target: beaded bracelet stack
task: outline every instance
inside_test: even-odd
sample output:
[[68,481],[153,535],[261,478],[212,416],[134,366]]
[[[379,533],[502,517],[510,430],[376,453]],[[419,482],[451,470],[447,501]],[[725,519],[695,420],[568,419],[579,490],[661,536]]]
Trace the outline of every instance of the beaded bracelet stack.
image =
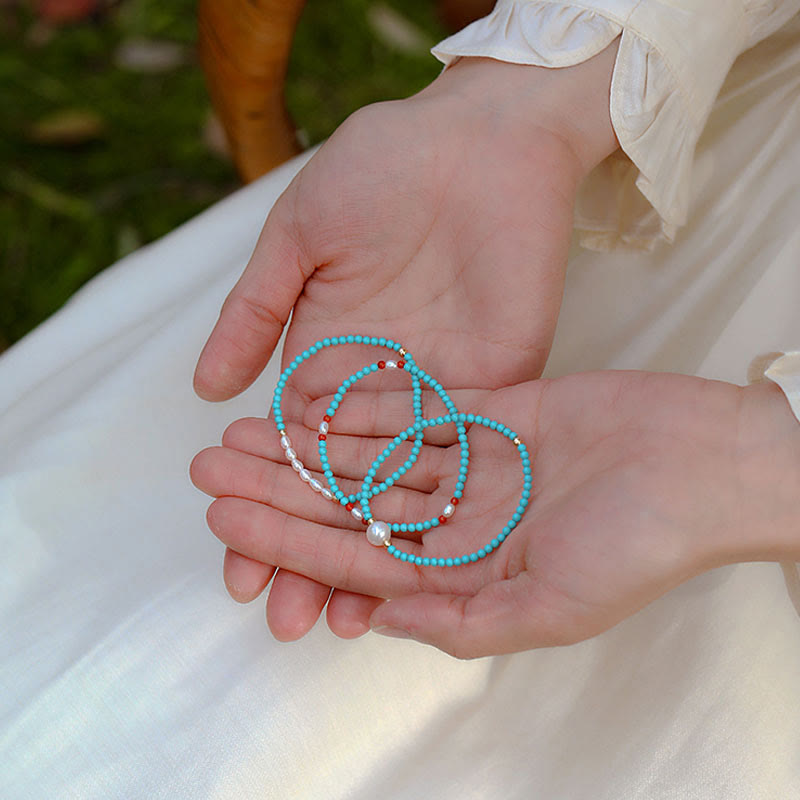
[[[285,456],[302,481],[328,501],[336,502],[366,527],[367,540],[373,545],[385,547],[388,553],[398,560],[420,566],[451,567],[478,561],[499,547],[521,520],[530,500],[532,484],[532,468],[527,448],[515,432],[503,424],[482,416],[460,412],[440,383],[418,366],[410,353],[398,343],[386,338],[357,335],[348,335],[322,339],[297,356],[282,373],[277,383],[272,404],[273,415]],[[520,500],[514,513],[496,537],[476,551],[455,557],[424,557],[403,551],[392,542],[391,533],[424,532],[445,524],[454,514],[465,489],[469,470],[469,447],[467,425],[477,424],[495,431],[513,442],[522,461],[523,484]],[[368,469],[358,493],[347,495],[338,485],[327,455],[327,437],[336,412],[347,391],[365,376],[385,369],[406,371],[411,377],[414,423],[395,436]],[[281,410],[282,393],[292,373],[304,362],[323,349],[344,344],[358,344],[386,348],[400,357],[395,360],[380,360],[368,365],[346,378],[338,388],[318,428],[318,448],[325,483],[313,477],[298,456],[286,431]],[[439,514],[421,522],[389,522],[373,519],[370,499],[386,491],[414,465],[421,450],[426,429],[450,423],[455,424],[461,455],[459,474],[451,498]],[[388,477],[376,484],[378,470],[398,446],[412,438],[413,444],[409,458]],[[422,415],[422,382],[431,388],[441,399],[447,411],[445,415],[426,419]]]

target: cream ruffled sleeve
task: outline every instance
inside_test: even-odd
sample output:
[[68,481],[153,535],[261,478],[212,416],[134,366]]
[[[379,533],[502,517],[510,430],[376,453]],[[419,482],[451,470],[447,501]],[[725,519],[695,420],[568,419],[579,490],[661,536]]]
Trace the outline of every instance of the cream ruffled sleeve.
[[672,241],[676,231],[687,219],[695,147],[725,77],[737,56],[780,27],[800,9],[800,0],[584,0],[578,3],[555,0],[499,0],[493,12],[437,45],[431,52],[446,65],[463,56],[482,56],[510,62],[550,67],[570,66],[592,57],[622,35],[611,85],[610,113],[622,149],[599,165],[582,185],[576,207],[576,224],[582,245],[595,249],[608,249],[620,243],[650,249],[660,240]]

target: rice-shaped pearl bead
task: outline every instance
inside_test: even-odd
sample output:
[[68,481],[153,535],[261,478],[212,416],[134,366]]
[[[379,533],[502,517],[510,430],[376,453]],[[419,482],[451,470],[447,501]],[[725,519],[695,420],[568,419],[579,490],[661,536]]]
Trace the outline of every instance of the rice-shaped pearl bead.
[[286,459],[291,462],[297,458],[297,452],[292,448],[290,447],[285,450]]
[[327,500],[331,500],[335,499],[333,494],[327,487],[322,487],[321,492],[322,496]]
[[316,479],[312,478],[309,482],[309,486],[316,492],[320,493],[323,488],[322,484]]
[[391,535],[390,525],[383,521],[373,521],[368,527],[366,532],[367,540],[372,544],[376,546],[382,546],[390,541]]
[[280,441],[281,447],[285,450],[292,447],[292,443],[288,435],[282,435]]
[[324,421],[320,423],[318,430],[320,434],[327,434],[329,430],[329,423],[325,421]]
[[395,369],[397,368],[397,364],[394,360],[390,360],[385,362],[385,365],[387,369]]
[[291,465],[294,470],[299,473],[304,467],[304,465],[302,461],[296,458],[291,461]]
[[455,507],[452,503],[448,503],[444,508],[441,515],[447,518],[452,517],[455,512]]
[[362,512],[359,508],[355,507],[350,512],[353,517],[357,520],[359,521],[363,520],[363,514]]
[[303,468],[303,469],[299,470],[298,474],[301,479],[305,482],[310,482],[312,479],[312,475],[307,469]]

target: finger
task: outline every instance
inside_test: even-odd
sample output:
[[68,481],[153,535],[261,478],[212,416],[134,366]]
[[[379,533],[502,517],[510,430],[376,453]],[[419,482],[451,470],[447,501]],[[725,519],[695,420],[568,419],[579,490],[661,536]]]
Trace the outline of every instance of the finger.
[[321,614],[330,593],[330,588],[306,577],[280,568],[274,578],[267,601],[266,612],[267,623],[274,637],[282,642],[294,641],[305,635],[314,625]]
[[195,391],[201,398],[212,401],[228,400],[248,387],[261,372],[272,354],[292,309],[314,267],[307,259],[297,240],[289,213],[287,196],[293,191],[291,186],[274,207],[265,224],[253,254],[244,272],[224,302],[219,318],[199,358],[194,377]]
[[[354,483],[353,491],[359,491],[367,471],[392,440],[337,435],[329,432],[327,442],[328,459],[337,481],[341,478]],[[264,420],[247,419],[234,422],[222,436],[223,446],[282,464],[288,463],[274,426]],[[443,478],[448,478],[457,467],[456,453],[440,447],[423,446],[414,464],[394,481],[394,485],[428,493],[435,492]],[[310,469],[317,472],[323,472],[319,451],[318,431],[287,424],[287,431],[298,458]],[[379,475],[388,475],[404,464],[410,454],[412,443],[406,442],[397,447],[381,467]],[[192,475],[199,472],[193,463]],[[200,465],[207,466],[202,458]]]
[[381,599],[337,589],[333,591],[328,602],[326,615],[329,628],[333,633],[341,638],[350,639],[361,636],[370,630],[369,619],[374,609],[385,601]]
[[423,593],[395,599],[378,607],[370,618],[370,627],[375,632],[400,638],[411,638],[434,646],[458,658],[472,658],[510,653],[532,648],[564,644],[570,641],[566,633],[558,630],[556,618],[543,603],[538,603],[537,586],[528,572],[524,572],[510,579],[489,584],[472,596]]
[[275,572],[275,567],[252,560],[226,547],[223,565],[223,575],[226,588],[231,597],[239,603],[249,603],[260,595],[266,587]]
[[[342,530],[298,519],[264,505],[240,498],[224,497],[213,502],[207,512],[208,527],[228,547],[250,558],[307,576],[323,584],[377,597],[395,596],[417,592],[420,588],[446,579],[443,573],[431,569],[426,576],[420,567],[396,560],[379,548],[369,544],[364,534]],[[421,549],[413,542],[404,542],[403,549],[417,554]],[[453,582],[460,577],[450,570]],[[448,585],[448,591],[456,590]]]
[[[203,451],[195,457],[192,466],[192,477],[196,486],[212,497],[238,497],[262,503],[299,518],[335,527],[363,531],[363,524],[337,502],[326,500],[319,494],[312,492],[300,479],[288,463],[278,463],[225,447],[214,447]],[[420,519],[429,518],[441,509],[442,501],[440,497],[396,486],[372,501],[373,510],[387,520]],[[338,481],[340,488],[347,493],[357,493],[361,487],[355,482]],[[310,472],[324,484],[325,480],[321,473]]]

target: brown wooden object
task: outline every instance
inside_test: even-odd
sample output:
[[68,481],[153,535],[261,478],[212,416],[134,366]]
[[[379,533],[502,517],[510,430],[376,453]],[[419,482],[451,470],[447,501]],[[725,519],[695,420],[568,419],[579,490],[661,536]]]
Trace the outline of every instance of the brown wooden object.
[[299,152],[301,148],[296,139],[295,128],[286,108],[284,97],[285,76],[294,33],[304,5],[303,0],[198,0],[198,51],[213,106],[224,128],[237,170],[245,182],[252,181]]
[[[213,106],[223,126],[237,170],[244,182],[250,182],[300,152],[293,123],[287,111],[284,96],[284,85],[294,33],[304,5],[304,0],[198,0],[198,51]],[[438,0],[440,16],[455,30],[492,10],[493,0]]]

